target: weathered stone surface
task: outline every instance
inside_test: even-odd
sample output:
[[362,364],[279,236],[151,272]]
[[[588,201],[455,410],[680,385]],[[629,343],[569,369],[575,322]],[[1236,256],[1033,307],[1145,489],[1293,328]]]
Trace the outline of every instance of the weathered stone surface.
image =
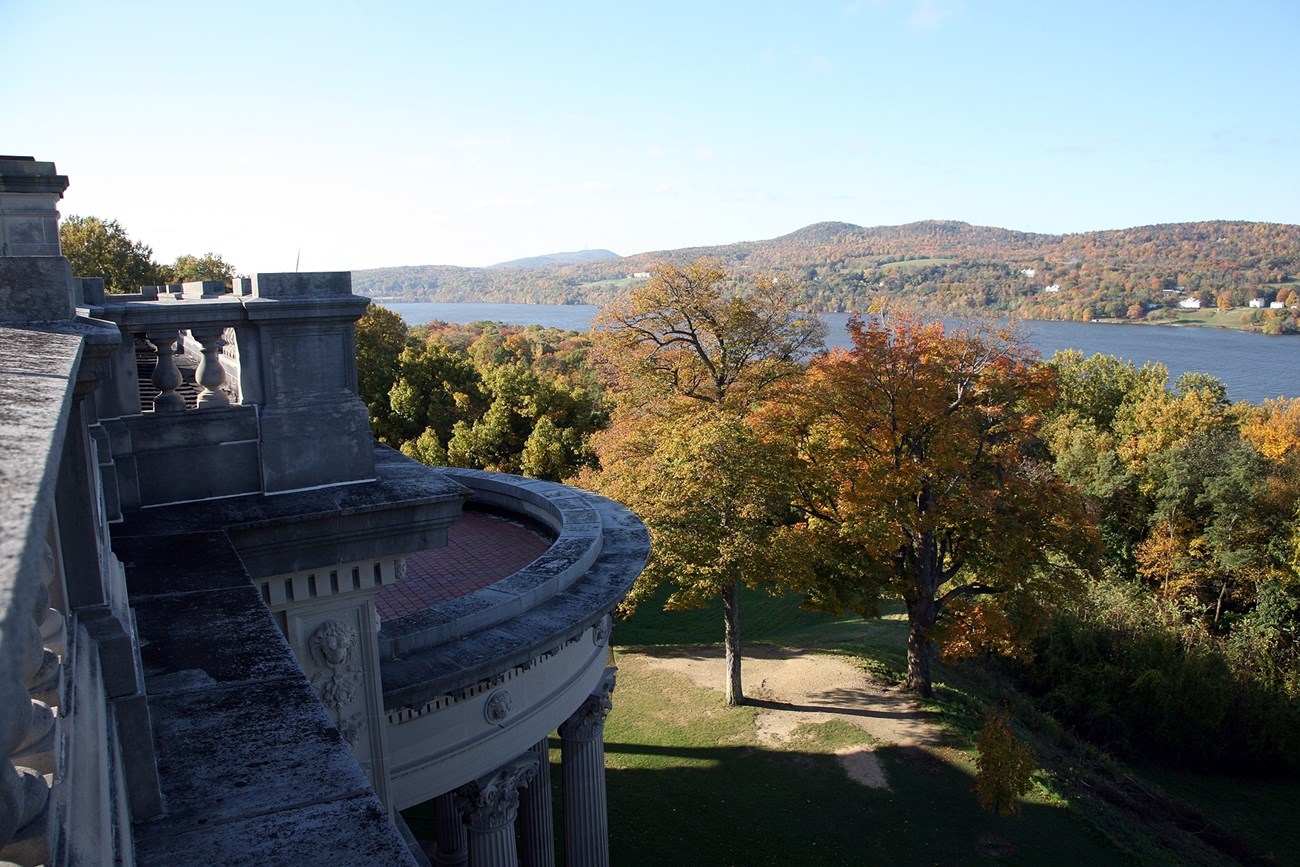
[[[128,558],[128,581],[136,591],[136,615],[166,814],[134,826],[137,863],[187,863],[200,854],[204,863],[381,865],[414,863],[379,802],[234,555],[234,549],[216,533],[119,539],[118,550]],[[222,589],[198,590],[205,582]]]
[[254,867],[351,867],[415,865],[416,861],[397,835],[377,799],[371,793],[341,800],[286,809],[272,814],[224,822],[217,828],[205,828],[166,836],[158,835],[136,840],[137,863],[158,865],[199,863]]
[[252,295],[261,298],[304,298],[341,297],[351,295],[351,272],[293,272],[291,273],[260,273],[254,276],[252,283]]
[[138,630],[153,637],[141,648],[140,655],[151,697],[191,688],[194,683],[217,685],[251,680],[284,679],[302,676],[281,633],[267,615],[261,598],[246,581],[243,587],[205,591],[199,599],[190,594],[171,594],[134,600]]
[[197,527],[226,528],[245,567],[257,576],[277,575],[431,547],[445,542],[446,528],[459,513],[467,490],[438,471],[384,448],[377,449],[377,481],[269,496],[241,496],[131,512],[114,532],[115,539],[185,533]]
[[173,833],[236,818],[247,817],[369,793],[371,788],[305,678],[300,673],[296,678],[215,685],[149,697],[167,815],[139,827],[144,836]]
[[126,568],[127,587],[132,599],[138,602],[155,595],[249,587],[251,582],[226,534],[216,529],[210,531],[168,535],[147,533],[136,535],[114,533],[113,549]]
[[71,270],[67,260],[59,256],[19,257],[0,257],[0,320],[10,323],[20,323],[66,320],[75,316]]

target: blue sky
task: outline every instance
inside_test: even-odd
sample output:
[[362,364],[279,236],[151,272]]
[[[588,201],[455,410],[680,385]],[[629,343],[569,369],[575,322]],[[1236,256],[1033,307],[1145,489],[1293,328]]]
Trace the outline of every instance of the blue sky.
[[936,218],[1052,233],[1218,218],[1300,223],[1300,2],[1221,2],[1029,2],[986,0],[851,0],[847,2],[312,2],[0,2],[0,151],[52,160],[71,180],[62,212],[115,218],[166,262],[181,253],[219,252],[244,272],[291,270],[300,251],[304,271],[410,264],[480,265],[547,252],[603,246],[621,254],[773,237],[824,219],[876,226]]

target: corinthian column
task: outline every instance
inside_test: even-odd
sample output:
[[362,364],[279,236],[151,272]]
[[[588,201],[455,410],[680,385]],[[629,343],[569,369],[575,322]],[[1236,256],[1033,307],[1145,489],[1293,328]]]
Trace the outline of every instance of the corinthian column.
[[566,864],[570,867],[608,867],[609,862],[606,793],[603,740],[604,719],[612,707],[611,695],[615,685],[616,668],[608,667],[595,690],[559,729],[562,742],[562,760]]
[[537,776],[536,759],[530,754],[508,764],[494,772],[465,785],[456,791],[457,803],[465,819],[468,833],[469,867],[518,867],[514,824],[520,801],[519,787],[527,784]]
[[534,756],[537,763],[538,773],[528,785],[521,797],[519,820],[521,845],[521,867],[554,867],[554,837],[548,738],[544,738],[527,753]]

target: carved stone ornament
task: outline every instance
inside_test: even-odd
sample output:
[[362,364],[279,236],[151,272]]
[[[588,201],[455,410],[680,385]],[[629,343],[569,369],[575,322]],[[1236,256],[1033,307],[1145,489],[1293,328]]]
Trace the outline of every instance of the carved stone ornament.
[[328,620],[319,625],[308,642],[312,660],[319,669],[310,679],[318,693],[324,706],[329,710],[346,742],[354,747],[365,724],[364,714],[359,713],[345,715],[344,711],[356,698],[362,679],[358,657],[358,636],[356,630],[339,620]]
[[592,627],[592,640],[597,647],[606,645],[612,632],[612,616],[606,615]]
[[497,725],[504,721],[511,711],[512,697],[507,689],[498,689],[487,698],[484,707],[484,718],[490,724]]
[[528,785],[537,775],[537,761],[531,758],[524,760],[516,760],[495,772],[459,788],[455,792],[455,803],[471,828],[480,831],[490,831],[502,828],[515,820],[520,802],[519,787]]
[[605,718],[612,709],[612,694],[615,684],[615,676],[616,668],[607,668],[596,689],[560,727],[559,731],[563,740],[580,741],[602,738]]

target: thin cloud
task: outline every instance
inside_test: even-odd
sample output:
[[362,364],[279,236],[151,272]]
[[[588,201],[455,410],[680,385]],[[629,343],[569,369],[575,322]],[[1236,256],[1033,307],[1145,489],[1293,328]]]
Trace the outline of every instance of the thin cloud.
[[908,24],[912,29],[922,31],[931,31],[943,26],[955,13],[954,5],[946,0],[916,0],[908,19]]

